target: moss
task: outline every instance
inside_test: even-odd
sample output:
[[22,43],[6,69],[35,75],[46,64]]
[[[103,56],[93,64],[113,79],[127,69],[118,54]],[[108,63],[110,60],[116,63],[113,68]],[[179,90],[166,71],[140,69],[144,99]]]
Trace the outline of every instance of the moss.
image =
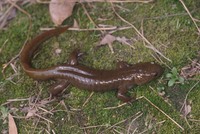
[[[76,88],[71,86],[67,92],[59,100],[48,105],[47,109],[56,108],[56,110],[62,110],[53,114],[43,116],[54,123],[49,125],[43,120],[39,120],[38,125],[34,126],[38,118],[28,119],[30,120],[20,119],[16,120],[18,129],[20,133],[45,132],[43,128],[48,128],[56,133],[82,133],[85,131],[89,133],[96,133],[102,131],[106,133],[112,133],[114,129],[105,129],[127,118],[127,121],[119,124],[117,130],[126,133],[129,125],[133,118],[128,118],[140,111],[144,114],[134,123],[138,124],[138,133],[147,130],[151,133],[153,132],[160,133],[182,133],[180,129],[154,107],[144,100],[139,100],[131,105],[127,105],[116,109],[108,110],[103,108],[116,106],[122,103],[116,97],[116,91],[112,91],[103,93],[95,93],[83,107],[83,105],[90,95],[90,92]],[[143,28],[145,37],[160,51],[165,55],[172,60],[172,64],[161,57],[160,58],[171,67],[175,67],[179,70],[188,63],[189,58],[194,58],[200,49],[198,44],[199,40],[196,28],[191,20],[178,0],[172,1],[158,1],[148,4],[125,3],[121,4],[117,4],[116,11],[123,17],[133,24],[139,29]],[[136,63],[140,61],[152,61],[155,59],[150,55],[155,53],[145,47],[141,38],[138,37],[133,29],[115,32],[113,35],[117,36],[131,38],[136,41],[132,44],[135,48],[134,49],[116,42],[113,45],[115,53],[111,54],[109,48],[106,46],[96,49],[95,46],[99,42],[100,32],[96,31],[78,32],[72,31],[68,31],[58,37],[54,37],[44,43],[44,45],[33,60],[34,67],[40,68],[44,68],[61,63],[66,62],[70,53],[73,49],[78,47],[86,53],[79,63],[99,69],[111,69],[115,67],[117,59],[123,60],[132,63]],[[180,117],[178,102],[172,98],[180,95],[180,99],[183,99],[190,88],[194,85],[194,81],[186,81],[186,85],[178,86],[178,92],[173,88],[167,88],[164,74],[162,79],[150,83],[146,85],[139,86],[129,91],[131,97],[136,92],[138,97],[144,95],[176,121],[184,127],[187,132],[191,131],[195,133],[199,131],[199,124],[194,121],[189,120],[192,130],[186,125],[185,120]],[[37,94],[42,90],[41,98],[48,98],[48,87],[52,81],[42,82],[36,82],[27,76],[22,70],[18,60],[16,60],[15,66],[17,70],[16,74],[9,65],[4,75],[7,77],[0,76],[0,104],[5,103],[7,99],[22,98],[26,98]],[[5,41],[8,40],[1,53],[0,64],[6,63],[14,56],[18,54],[26,39],[28,31],[29,21],[26,15],[19,12],[17,16],[11,23],[6,31],[0,31],[1,36],[0,40],[0,44],[4,44]],[[89,13],[96,23],[118,26],[127,25],[116,16],[108,3],[94,3],[92,8],[86,4]],[[29,34],[31,38],[42,32],[38,28],[45,27],[49,27],[53,25],[50,21],[47,5],[34,4],[36,5],[23,8],[31,14],[33,27]],[[80,5],[76,5],[73,16],[64,23],[70,24],[74,18],[78,20],[80,27],[91,27],[90,21],[86,16]],[[199,94],[198,90],[199,86],[196,86],[189,95],[189,100],[192,100],[192,110],[190,119],[199,119]],[[154,90],[161,86],[165,87],[166,93],[171,96],[170,100],[171,106],[164,102],[165,101],[149,88],[150,85]],[[198,0],[193,1],[188,1],[185,3],[192,12],[193,15],[198,17],[199,7]],[[60,100],[64,100],[65,103],[70,110],[70,119],[68,119],[69,114],[62,105],[57,106]],[[16,102],[11,105],[19,110],[16,115],[21,115],[26,116],[20,110],[20,102]],[[58,47],[62,50],[60,55],[56,55],[54,51],[54,47]],[[97,125],[104,125],[101,127],[97,127],[83,130],[84,126],[95,126]],[[164,120],[167,120],[160,125],[155,124]],[[98,18],[106,18],[109,20],[103,21]],[[165,74],[171,70],[166,69]],[[147,127],[153,124],[152,128]]]

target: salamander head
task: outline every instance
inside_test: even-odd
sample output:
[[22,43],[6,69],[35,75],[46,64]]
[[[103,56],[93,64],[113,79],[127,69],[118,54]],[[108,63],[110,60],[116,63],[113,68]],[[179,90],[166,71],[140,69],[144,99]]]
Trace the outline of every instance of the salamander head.
[[164,70],[164,68],[160,65],[156,63],[152,62],[146,62],[144,63],[139,63],[134,65],[134,66],[137,71],[136,75],[135,76],[135,83],[138,85],[144,84],[159,77],[163,74]]

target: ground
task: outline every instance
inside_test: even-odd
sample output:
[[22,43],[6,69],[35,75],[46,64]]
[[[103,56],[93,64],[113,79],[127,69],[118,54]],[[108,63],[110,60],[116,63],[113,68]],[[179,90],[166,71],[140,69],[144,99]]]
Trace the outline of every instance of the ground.
[[[54,37],[47,41],[34,58],[33,62],[33,66],[37,68],[44,68],[66,62],[70,53],[74,48],[79,47],[85,54],[80,61],[81,64],[99,69],[113,69],[117,60],[122,60],[132,64],[140,62],[151,61],[158,61],[165,69],[164,74],[158,79],[147,84],[133,88],[129,91],[129,95],[134,96],[135,93],[139,99],[131,104],[124,104],[116,98],[116,92],[112,91],[103,93],[92,93],[85,90],[81,90],[71,86],[61,97],[54,99],[49,99],[48,87],[52,81],[36,81],[26,75],[22,69],[18,57],[13,61],[0,76],[0,101],[1,107],[0,116],[0,131],[6,133],[8,128],[7,112],[13,115],[19,133],[105,133],[170,133],[196,133],[200,131],[200,126],[199,122],[200,115],[199,108],[200,110],[199,76],[194,77],[194,79],[185,79],[184,84],[177,82],[171,86],[167,84],[170,79],[165,76],[170,73],[173,67],[178,70],[178,78],[181,69],[185,66],[191,63],[192,59],[196,58],[200,50],[199,43],[199,34],[196,26],[184,8],[183,4],[178,0],[168,1],[161,0],[146,4],[142,3],[122,3],[114,4],[117,13],[137,28],[152,44],[165,58],[157,53],[153,50],[146,47],[147,43],[141,38],[133,28],[114,32],[113,36],[124,37],[131,39],[133,48],[118,42],[113,42],[114,53],[111,53],[109,46],[95,47],[101,41],[102,36],[100,31],[68,31],[57,37]],[[47,5],[38,3],[30,6],[21,7],[31,15],[32,23],[32,27],[29,31],[30,21],[26,14],[18,11],[16,18],[11,21],[6,30],[0,30],[0,49],[0,69],[3,70],[3,66],[19,53],[28,35],[31,39],[41,33],[40,28],[44,28],[53,27],[49,14]],[[130,26],[117,16],[109,3],[91,3],[89,4],[84,4],[90,16],[96,24],[110,25],[119,27]],[[88,28],[94,27],[93,23],[87,17],[84,10],[80,4],[77,4],[72,15],[64,24],[68,25],[73,23],[73,18],[78,21],[80,28]],[[200,3],[198,0],[191,0],[184,3],[194,18],[199,19]],[[55,53],[56,48],[62,51],[60,53]],[[187,102],[183,110],[181,110],[184,102]]]

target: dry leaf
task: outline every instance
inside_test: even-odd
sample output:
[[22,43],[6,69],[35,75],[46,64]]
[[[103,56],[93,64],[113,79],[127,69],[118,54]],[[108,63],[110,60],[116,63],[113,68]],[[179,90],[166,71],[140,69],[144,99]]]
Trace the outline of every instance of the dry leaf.
[[77,0],[51,0],[49,5],[49,9],[52,20],[53,21],[55,25],[61,25],[65,19],[66,19],[70,16],[71,16],[73,9],[74,6]]
[[192,108],[190,105],[184,104],[184,108],[182,112],[184,117],[185,117],[191,112],[191,108]]
[[29,118],[35,116],[36,110],[37,109],[29,109],[28,114],[27,112],[26,118]]
[[16,17],[16,8],[12,7],[11,7],[8,12],[2,13],[4,12],[0,12],[0,29],[2,29],[7,26],[10,20]]
[[191,61],[193,62],[185,66],[181,69],[181,71],[180,75],[185,78],[185,79],[190,78],[194,76],[200,75],[200,51],[199,54],[197,58]]
[[112,35],[108,34],[104,36],[100,43],[100,45],[112,44],[116,39],[116,37]]
[[75,18],[74,21],[73,28],[75,28],[79,29],[80,28],[78,23]]
[[9,117],[8,121],[9,119],[9,134],[18,134],[16,125],[12,115],[10,114],[8,114],[8,119]]
[[131,42],[131,40],[126,38],[127,37],[116,37],[110,34],[106,34],[97,46],[105,45],[109,45],[110,48],[112,53],[114,52],[112,47],[112,43],[115,41],[117,41],[123,44],[128,45],[133,48],[135,48],[130,44]]
[[133,48],[134,48],[131,44],[131,40],[126,38],[127,37],[122,36],[124,37],[116,37],[116,40],[125,45],[127,45]]
[[105,35],[105,36],[101,41],[99,45],[96,46],[104,45],[108,44],[109,47],[112,53],[114,53],[113,46],[112,48],[112,44],[116,39],[116,37],[112,35],[109,34]]

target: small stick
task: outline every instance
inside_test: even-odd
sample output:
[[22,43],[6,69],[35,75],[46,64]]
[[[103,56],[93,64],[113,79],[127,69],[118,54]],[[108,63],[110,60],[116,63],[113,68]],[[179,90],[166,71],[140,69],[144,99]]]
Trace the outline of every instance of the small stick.
[[117,106],[111,107],[102,108],[105,109],[109,110],[112,109],[116,109],[121,107],[125,105],[127,105],[127,103],[123,103]]
[[193,18],[190,12],[182,0],[179,0],[188,14],[192,20],[197,29],[200,35],[200,30],[197,24],[196,23],[195,19]]
[[23,101],[27,101],[31,99],[29,98],[26,98],[22,99],[8,99],[7,102],[12,102]]
[[137,33],[148,45],[146,45],[144,46],[154,51],[170,62],[172,62],[170,59],[165,56],[157,49],[153,46],[151,42],[147,40],[147,38],[143,36],[141,32],[132,24],[123,18],[118,14],[114,8],[114,7],[113,3],[110,3],[115,14],[124,22],[131,26]]
[[37,108],[41,110],[45,112],[43,113],[47,113],[53,115],[53,113],[41,107],[39,107]]
[[200,81],[197,81],[190,89],[186,95],[185,100],[184,98],[184,102],[180,110],[180,113],[183,109],[183,108],[186,104],[187,99],[189,94],[196,86],[197,85],[198,85]]
[[[129,125],[127,132],[127,134],[131,133],[130,132],[131,126],[135,120],[136,120],[144,114],[142,113],[141,113],[133,119]],[[138,129],[136,128],[134,131],[136,131]]]
[[79,2],[83,2],[81,1],[85,2],[83,1],[90,2],[106,2],[119,3],[135,3],[133,2],[142,3],[149,3],[155,1],[153,0],[79,0]]
[[123,120],[118,122],[111,126],[105,129],[101,132],[99,133],[101,134],[105,132],[105,131],[110,129],[117,125],[122,123],[135,116],[139,114],[141,114],[140,110],[139,112],[136,113],[136,114],[129,117]]
[[38,114],[34,113],[34,115],[52,124],[53,124],[53,122],[43,117]]
[[[191,88],[186,95],[185,100],[184,98],[184,102],[180,110],[180,112],[183,110],[184,106],[188,105],[185,103],[187,103],[187,99],[189,94],[196,86],[197,85],[198,85],[200,81],[197,81]],[[191,127],[186,117],[184,117],[184,118],[186,122],[189,127],[190,129]]]
[[[123,103],[117,106],[110,107],[102,108],[105,109],[109,110],[112,109],[116,109],[124,106],[130,103],[128,101],[127,103]],[[144,97],[139,97],[135,99],[138,100]]]
[[69,110],[66,105],[64,101],[63,100],[59,103],[61,103],[61,105],[63,105],[66,110],[67,114],[68,122],[70,119],[71,115]]
[[180,125],[173,119],[162,110],[154,104],[148,99],[144,96],[143,97],[144,99],[154,107],[168,118],[182,130],[184,131],[184,128]]
[[[84,5],[81,3],[82,7],[84,10],[86,14],[89,19],[95,26],[95,27],[99,29],[99,28],[90,16]],[[115,53],[114,52],[112,44],[108,44],[109,47],[111,51],[111,53]],[[104,33],[104,31],[100,30],[99,30],[103,35]]]
[[87,104],[92,96],[93,96],[94,92],[91,92],[91,93],[82,106],[83,107]]
[[[135,3],[133,2],[137,3],[135,2],[140,3],[149,3],[155,1],[153,0],[77,0],[75,1],[81,3],[88,2],[86,3],[93,2],[103,2],[101,3],[105,2],[120,3]],[[41,0],[36,0],[37,3],[45,4],[49,4],[50,2],[49,1]],[[74,0],[71,0],[71,2],[74,2]],[[70,3],[70,0],[69,1]]]
[[94,126],[90,126],[82,127],[79,129],[90,129],[100,127],[107,127],[109,125],[98,125]]
[[4,64],[3,65],[2,73],[3,75],[5,70],[10,64],[11,63],[18,58],[22,50],[29,38],[29,35],[31,34],[29,34],[32,28],[32,24],[31,15],[20,7],[15,3],[10,0],[8,0],[9,3],[14,7],[15,7],[20,11],[28,16],[30,25],[29,26],[27,37],[27,38],[24,44],[23,45],[23,46],[19,53],[15,56],[8,62]]

